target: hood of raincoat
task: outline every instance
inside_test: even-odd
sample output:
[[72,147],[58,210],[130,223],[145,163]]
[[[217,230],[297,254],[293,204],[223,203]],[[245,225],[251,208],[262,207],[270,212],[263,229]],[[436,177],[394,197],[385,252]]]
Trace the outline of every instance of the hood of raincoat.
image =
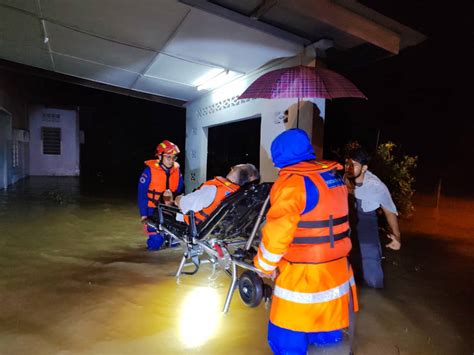
[[273,162],[276,167],[281,168],[298,163],[302,161],[312,160],[316,159],[316,156],[307,133],[303,130],[294,128],[286,131],[277,136],[272,143],[271,148],[271,153]]

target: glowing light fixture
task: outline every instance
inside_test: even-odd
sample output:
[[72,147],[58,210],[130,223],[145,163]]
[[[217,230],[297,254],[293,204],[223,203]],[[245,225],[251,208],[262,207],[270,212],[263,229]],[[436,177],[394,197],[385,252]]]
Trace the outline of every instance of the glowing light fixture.
[[[240,73],[229,70],[219,69],[221,71],[219,72],[216,71],[212,73],[218,73],[213,76],[209,75],[207,80],[203,80],[200,84],[197,85],[197,91],[206,90],[211,90],[219,87],[233,80],[241,75]],[[200,80],[201,78],[197,79]]]
[[181,310],[180,325],[180,335],[181,341],[186,348],[195,348],[203,345],[206,341],[214,336],[218,327],[219,321],[222,315],[220,307],[220,299],[216,289],[202,287],[191,291],[185,300]]
[[192,84],[194,86],[198,86],[198,87],[206,83],[225,71],[224,69],[220,68],[211,68],[211,69],[206,72],[206,73],[195,80]]

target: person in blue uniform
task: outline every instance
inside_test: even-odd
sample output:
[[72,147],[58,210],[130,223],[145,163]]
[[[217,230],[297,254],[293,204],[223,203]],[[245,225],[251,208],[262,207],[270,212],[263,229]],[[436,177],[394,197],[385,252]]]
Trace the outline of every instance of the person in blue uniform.
[[[177,145],[167,140],[159,143],[156,149],[156,159],[144,161],[146,166],[140,177],[138,187],[138,205],[142,223],[145,223],[147,219],[153,216],[159,203],[173,204],[174,199],[183,189],[183,178],[180,170],[179,165],[176,161],[180,151]],[[155,230],[150,227],[145,226],[146,233],[148,234],[147,247],[150,250],[159,250],[163,245],[165,238]]]

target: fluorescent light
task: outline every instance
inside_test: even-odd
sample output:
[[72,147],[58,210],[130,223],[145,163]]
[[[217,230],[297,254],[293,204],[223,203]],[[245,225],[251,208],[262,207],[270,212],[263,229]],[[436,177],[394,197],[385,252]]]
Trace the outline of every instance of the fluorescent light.
[[209,70],[205,73],[205,74],[196,79],[191,85],[200,87],[199,86],[211,80],[215,77],[224,72],[225,70],[221,68],[213,68]]
[[223,70],[222,72],[203,83],[197,87],[197,91],[204,90],[211,90],[219,87],[233,80],[241,75],[240,73],[228,70]]

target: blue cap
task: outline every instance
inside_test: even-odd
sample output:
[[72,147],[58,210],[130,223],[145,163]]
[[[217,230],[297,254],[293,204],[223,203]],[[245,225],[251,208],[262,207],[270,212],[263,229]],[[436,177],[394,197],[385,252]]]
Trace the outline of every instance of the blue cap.
[[271,153],[273,162],[276,167],[281,168],[301,162],[301,161],[312,160],[316,159],[316,155],[310,141],[309,137],[305,131],[300,129],[295,128],[286,131],[277,136],[272,143],[271,148]]

